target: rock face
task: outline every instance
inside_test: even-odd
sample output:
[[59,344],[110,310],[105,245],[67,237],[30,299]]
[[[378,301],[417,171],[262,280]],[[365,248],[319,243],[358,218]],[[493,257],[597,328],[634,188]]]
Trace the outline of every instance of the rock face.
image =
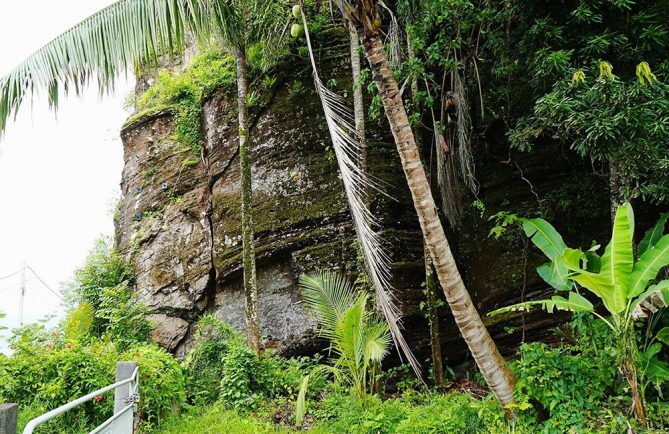
[[[172,113],[164,110],[125,125],[122,132],[125,156],[120,216],[116,223],[116,243],[135,268],[137,292],[154,312],[154,339],[181,356],[189,348],[195,321],[208,311],[244,331],[244,304],[241,263],[240,183],[234,94],[221,89],[205,100],[203,126],[206,139],[200,156],[171,139],[175,128]],[[288,353],[309,353],[318,347],[312,324],[301,307],[297,281],[300,274],[320,269],[337,270],[353,278],[357,272],[354,230],[318,98],[314,92],[308,65],[300,60],[282,72],[273,89],[262,89],[263,101],[251,111],[254,210],[262,343]],[[428,327],[419,306],[423,299],[422,241],[410,197],[386,122],[369,123],[370,172],[388,185],[386,189],[396,202],[376,193],[371,199],[372,210],[379,218],[393,263],[393,284],[405,318],[407,338],[422,357],[429,353]],[[450,233],[452,247],[473,298],[483,312],[548,290],[535,276],[534,267],[542,261],[535,253],[523,254],[522,243],[513,240],[497,241],[487,237],[491,226],[470,204],[474,197],[463,200],[465,216],[462,226]],[[502,209],[519,210],[533,208],[536,192],[542,199],[563,189],[561,196],[574,198],[574,190],[587,197],[600,183],[581,191],[583,182],[573,182],[574,166],[560,156],[522,155],[512,164],[500,163],[507,147],[495,144],[492,132],[488,145],[477,148],[478,178],[482,185],[480,197],[489,215]],[[555,325],[554,319],[539,313],[497,324],[490,321],[493,337],[509,349],[523,337],[534,338],[546,335],[546,330]],[[345,34],[333,39],[340,56],[330,57],[323,69],[324,81],[337,77],[339,91],[349,89]],[[466,350],[445,306],[441,313],[445,357],[453,362],[462,360]],[[562,217],[553,205],[558,217],[573,218],[573,207],[565,206]]]

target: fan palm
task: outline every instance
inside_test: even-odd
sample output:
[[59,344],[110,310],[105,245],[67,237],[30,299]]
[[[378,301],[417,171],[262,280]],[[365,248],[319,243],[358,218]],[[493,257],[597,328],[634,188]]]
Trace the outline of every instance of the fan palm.
[[357,294],[353,286],[343,277],[335,273],[322,272],[314,275],[300,277],[303,300],[306,310],[319,326],[319,335],[330,340],[330,352],[334,355],[331,365],[320,365],[304,378],[298,395],[297,408],[297,422],[301,423],[305,410],[306,393],[309,381],[312,376],[327,373],[332,374],[338,382],[345,382],[351,385],[356,396],[363,398],[372,385],[371,380],[374,375],[374,370],[388,353],[391,340],[389,327],[369,307],[369,296],[364,293]]
[[[139,65],[156,64],[158,56],[184,50],[187,32],[194,34],[201,42],[208,42],[214,38],[235,54],[237,69],[239,147],[241,182],[241,206],[244,282],[246,297],[247,334],[250,347],[257,351],[259,347],[259,325],[252,208],[251,167],[249,144],[247,98],[248,80],[246,50],[250,45],[279,35],[282,14],[286,11],[283,0],[121,0],[93,15],[58,37],[33,54],[0,81],[0,132],[4,131],[9,117],[16,114],[24,100],[42,88],[47,88],[50,106],[57,107],[60,94],[73,89],[78,95],[89,81],[96,80],[101,92],[113,89],[115,78],[122,72]],[[268,42],[263,46],[271,48],[277,44]]]

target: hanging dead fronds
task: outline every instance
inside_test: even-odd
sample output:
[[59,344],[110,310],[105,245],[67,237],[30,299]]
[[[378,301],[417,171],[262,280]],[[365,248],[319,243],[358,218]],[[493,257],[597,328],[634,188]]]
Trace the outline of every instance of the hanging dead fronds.
[[379,183],[368,176],[358,163],[361,152],[361,145],[354,126],[353,116],[346,101],[323,84],[319,77],[304,12],[302,16],[305,31],[308,50],[313,69],[314,84],[322,104],[323,110],[335,153],[357,236],[360,244],[368,274],[374,286],[378,305],[388,324],[394,341],[397,347],[404,355],[412,366],[417,375],[421,376],[420,365],[411,351],[401,332],[401,314],[395,303],[390,282],[390,259],[379,235],[374,229],[377,224],[375,218],[366,205],[366,198],[369,191],[374,190],[380,191]]
[[383,1],[377,2],[387,11],[390,17],[390,23],[389,25],[385,43],[389,46],[388,53],[388,60],[393,68],[399,68],[401,60],[400,28],[396,17],[392,11],[386,5]]
[[459,175],[469,191],[475,195],[479,192],[479,185],[475,177],[475,164],[471,146],[471,135],[472,123],[470,115],[467,94],[463,78],[458,69],[451,72],[451,88],[457,99],[456,110],[456,128],[455,126],[457,144],[455,152],[459,169]]

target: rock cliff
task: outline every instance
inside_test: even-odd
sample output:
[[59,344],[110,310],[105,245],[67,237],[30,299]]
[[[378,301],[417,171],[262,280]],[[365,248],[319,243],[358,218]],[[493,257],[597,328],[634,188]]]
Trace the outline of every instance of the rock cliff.
[[[204,99],[202,126],[205,139],[199,156],[174,140],[175,120],[173,111],[165,110],[134,118],[122,128],[125,158],[122,182],[122,196],[116,234],[117,245],[135,267],[137,292],[154,312],[154,338],[170,350],[182,355],[189,347],[195,321],[205,312],[211,312],[239,329],[244,330],[244,303],[241,268],[239,165],[234,95],[222,88]],[[298,275],[319,269],[336,269],[354,278],[358,270],[354,231],[319,102],[312,85],[309,67],[304,60],[295,57],[277,73],[277,79],[269,89],[255,84],[262,97],[251,113],[254,206],[261,327],[264,345],[293,353],[310,353],[318,347],[311,323],[299,305]],[[580,210],[569,204],[604,188],[597,178],[577,178],[573,163],[557,152],[553,156],[539,153],[509,157],[507,148],[492,125],[476,150],[477,174],[481,186],[480,201],[487,207],[483,218],[471,204],[474,198],[463,200],[464,218],[461,228],[449,231],[454,251],[474,300],[482,312],[548,291],[533,271],[542,258],[524,249],[520,237],[497,240],[489,238],[488,215],[503,209],[520,212],[535,208],[539,199],[567,233],[575,218],[584,226],[606,215],[607,203],[589,205],[592,209]],[[384,121],[369,121],[370,172],[384,182],[392,200],[377,194],[371,198],[372,209],[379,218],[393,263],[393,282],[399,304],[404,312],[407,338],[423,358],[429,351],[428,327],[421,311],[423,273],[421,236],[392,139]],[[512,348],[522,337],[533,339],[547,335],[546,330],[555,326],[554,319],[539,313],[504,321],[489,321],[494,338],[506,348]],[[344,93],[349,88],[346,35],[338,31],[319,44],[326,52],[342,55],[322,55],[323,74]],[[466,352],[446,307],[440,309],[446,360],[461,361]]]

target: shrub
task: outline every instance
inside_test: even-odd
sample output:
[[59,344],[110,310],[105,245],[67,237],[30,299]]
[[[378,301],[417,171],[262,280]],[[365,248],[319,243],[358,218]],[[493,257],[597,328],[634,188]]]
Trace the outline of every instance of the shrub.
[[146,344],[130,348],[120,359],[126,361],[134,361],[139,365],[140,379],[140,414],[146,422],[146,428],[153,426],[172,412],[178,412],[185,402],[186,398],[185,393],[184,378],[179,363],[172,355],[152,344]]
[[315,418],[319,421],[317,425],[321,427],[326,431],[335,434],[390,434],[395,432],[400,422],[408,416],[409,406],[401,401],[393,399],[384,401],[372,394],[361,399],[349,394],[332,393],[322,400],[314,413]]
[[137,107],[140,112],[139,117],[145,112],[169,108],[173,109],[175,113],[175,130],[174,139],[189,148],[198,156],[201,145],[204,139],[201,122],[202,116],[202,100],[216,89],[236,84],[236,72],[234,59],[230,56],[210,49],[194,57],[191,64],[182,74],[172,73],[165,71],[159,73],[155,83],[143,94],[137,99]]
[[262,389],[262,385],[258,381],[259,379],[257,375],[260,370],[260,364],[255,353],[248,348],[243,342],[233,342],[230,347],[224,359],[223,368],[223,375],[220,385],[220,398],[229,408],[252,408],[256,403]]
[[484,429],[483,422],[478,415],[476,400],[470,395],[459,393],[452,393],[445,395],[433,395],[431,401],[425,405],[412,407],[407,418],[400,422],[396,430],[396,434],[424,434],[447,433],[459,433],[463,434],[480,432]]
[[[114,287],[132,279],[132,274],[129,266],[114,249],[112,238],[103,237],[96,240],[94,246],[89,253],[83,266],[75,270],[73,280],[66,285],[66,297],[68,302],[74,306],[88,302],[96,311],[102,302],[102,288]],[[99,319],[93,325],[99,327],[103,321]]]
[[[542,343],[523,344],[520,350],[520,358],[514,363],[513,368],[517,376],[516,394],[519,403],[540,403],[539,420],[546,419],[541,426],[544,432],[566,432],[567,428],[583,426],[587,419],[591,418],[605,406],[608,396],[613,390],[617,375],[616,364],[613,358],[604,354],[600,356],[582,352],[577,348],[566,346],[552,348]],[[532,415],[530,419],[535,420],[536,415]]]
[[136,294],[132,293],[125,282],[114,287],[102,288],[100,305],[95,315],[106,323],[106,333],[113,341],[120,352],[124,351],[133,345],[147,342],[153,325],[146,319],[147,309],[144,304],[139,301]]
[[[295,398],[299,390],[301,382],[306,374],[319,364],[321,356],[290,358],[284,358],[273,354],[269,352],[264,352],[259,362],[258,381],[262,386],[263,394],[268,398],[286,397]],[[310,383],[310,396],[314,397],[324,388],[326,383],[323,377],[313,379]]]
[[[9,402],[18,402],[21,406],[22,418],[27,418],[23,413],[37,412],[39,408],[43,413],[109,384],[113,381],[117,356],[112,344],[102,342],[86,346],[76,343],[68,343],[55,347],[38,342],[31,350],[25,341],[24,346],[9,357],[0,362],[0,395]],[[57,421],[42,430],[45,432],[64,432],[57,427],[62,423],[73,426],[99,424],[112,414],[113,402],[113,395],[107,394],[101,396],[99,400],[90,401],[59,417]]]
[[195,344],[192,350],[188,354],[184,364],[184,373],[188,402],[195,405],[199,405],[213,402],[217,400],[219,396],[221,378],[223,374],[224,361],[232,342],[241,342],[242,338],[232,327],[224,323],[213,315],[205,315],[199,320],[195,334]]

